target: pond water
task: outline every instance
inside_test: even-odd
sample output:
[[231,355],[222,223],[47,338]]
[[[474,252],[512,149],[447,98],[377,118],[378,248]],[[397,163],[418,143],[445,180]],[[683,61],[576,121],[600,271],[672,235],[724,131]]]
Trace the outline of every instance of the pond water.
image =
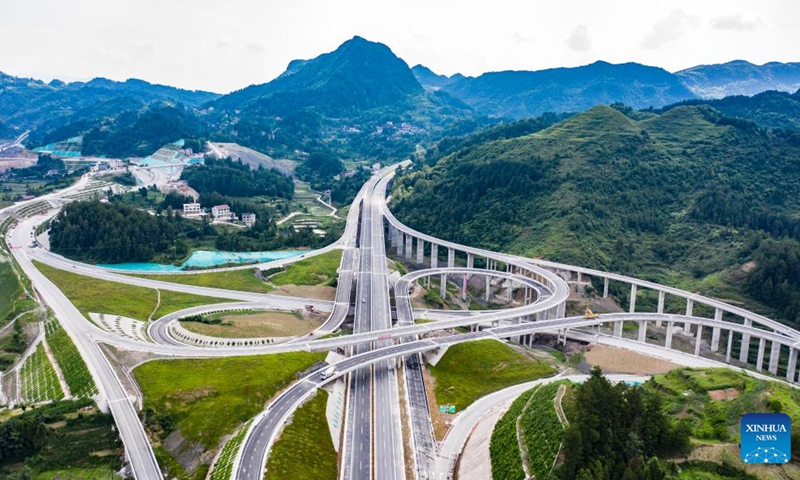
[[227,264],[259,263],[288,258],[306,253],[305,251],[273,251],[251,252],[229,252],[207,251],[200,250],[193,253],[191,257],[180,266],[149,263],[98,264],[99,267],[121,270],[148,272],[177,272],[187,268],[210,268]]

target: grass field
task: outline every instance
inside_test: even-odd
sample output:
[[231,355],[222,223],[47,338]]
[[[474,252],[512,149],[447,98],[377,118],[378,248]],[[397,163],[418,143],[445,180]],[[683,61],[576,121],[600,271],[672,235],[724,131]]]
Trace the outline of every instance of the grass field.
[[[34,262],[37,269],[55,283],[59,288],[84,316],[88,317],[89,312],[119,315],[146,321],[156,307],[158,300],[158,292],[153,289],[91,278],[54,268],[38,262]],[[223,302],[227,300],[168,291],[161,291],[161,305],[152,318],[158,318],[163,315],[188,307]]]
[[197,322],[181,321],[181,326],[192,332],[204,335],[222,338],[248,338],[271,337],[283,337],[307,334],[322,325],[324,319],[306,318],[297,313],[270,311],[250,311],[248,312],[234,312],[217,314],[206,317],[211,319],[216,318],[222,319],[222,324],[212,324]]
[[34,480],[117,480],[119,478],[113,470],[106,468],[70,468],[70,469],[51,471],[40,473],[33,476]]
[[318,390],[316,396],[296,411],[291,424],[285,427],[283,433],[273,447],[267,462],[267,470],[264,480],[280,480],[284,479],[303,480],[337,480],[337,455],[329,431],[325,413],[328,394],[325,390]]
[[275,285],[317,285],[326,284],[336,278],[336,271],[339,267],[341,262],[342,251],[338,249],[332,251],[296,262],[288,266],[285,272],[277,273],[268,280]]
[[215,449],[224,435],[230,434],[242,423],[248,420],[263,409],[268,400],[280,390],[295,380],[297,373],[307,369],[316,362],[324,360],[325,354],[297,353],[200,360],[164,360],[149,362],[135,369],[133,373],[144,394],[145,410],[151,409],[154,413],[150,416],[169,416],[171,425],[186,439],[186,444],[198,441],[206,452]]
[[437,365],[428,367],[435,380],[435,390],[436,400],[439,405],[455,405],[459,412],[482,396],[509,386],[552,375],[556,371],[546,363],[532,359],[495,340],[484,340],[482,341],[461,343],[451,346]]
[[138,277],[196,286],[217,288],[258,293],[266,293],[272,290],[269,285],[255,277],[253,270],[247,269],[242,270],[238,270],[215,273],[185,274],[181,275],[131,275]]

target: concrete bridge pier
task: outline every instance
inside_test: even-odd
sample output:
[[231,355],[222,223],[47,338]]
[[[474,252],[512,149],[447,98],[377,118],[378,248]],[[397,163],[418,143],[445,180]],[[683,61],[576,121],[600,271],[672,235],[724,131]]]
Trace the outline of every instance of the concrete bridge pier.
[[797,352],[799,352],[795,348],[790,346],[790,349],[788,362],[786,375],[786,379],[792,383],[796,383],[796,377],[795,377],[797,358]]
[[603,298],[607,298],[609,293],[609,280],[606,276],[604,279]]
[[395,246],[396,250],[396,254],[398,257],[402,255],[403,251],[403,244],[404,234],[398,230],[396,230],[397,237]]
[[763,337],[759,339],[759,344],[757,358],[756,367],[757,371],[763,371],[763,362],[765,350],[765,345],[766,341]]
[[623,322],[621,321],[616,321],[618,322],[614,322],[613,333],[614,337],[620,337],[622,336],[623,326]]
[[[743,363],[747,363],[749,351],[750,338],[750,334],[742,334],[742,338],[740,350],[739,361]],[[743,324],[747,327],[752,327],[752,320],[746,317]]]
[[491,293],[490,288],[491,290],[491,277],[490,275],[486,275],[485,295],[486,301],[488,304],[490,297]]
[[638,341],[641,343],[646,343],[647,321],[639,321]]
[[695,346],[695,356],[700,356],[700,351],[702,340],[702,332],[703,328],[702,325],[698,324],[697,326],[697,330]]
[[734,331],[729,329],[726,353],[726,363],[730,363],[731,359],[732,346],[733,340],[733,335]]
[[[467,268],[469,269],[473,269],[474,267],[474,254],[470,253],[468,253],[467,260]],[[472,277],[471,273],[468,278],[470,278]]]
[[[658,294],[658,302],[657,313],[662,314],[664,313],[665,291],[659,291]],[[656,326],[661,327],[660,322]]]
[[673,334],[674,322],[670,320],[670,321],[667,322],[667,327],[665,344],[665,348],[671,349],[672,341]]
[[[693,314],[693,300],[691,299],[687,299],[686,308],[686,316],[690,318]],[[684,330],[687,335],[691,334],[691,324],[687,322],[687,323],[684,324]]]
[[710,347],[712,352],[717,352],[719,348],[719,344],[721,329],[718,327],[713,327],[712,332],[711,346]]
[[454,267],[455,259],[455,250],[452,248],[448,248],[448,261],[447,265],[449,269]]
[[417,239],[417,254],[416,261],[419,265],[424,263],[424,244],[425,242],[421,239]]
[[565,318],[566,316],[566,304],[567,303],[563,302],[557,306],[556,312],[557,318]]
[[446,297],[447,275],[445,274],[441,274],[440,277],[440,298],[445,299]]
[[777,373],[779,357],[780,357],[780,350],[781,344],[773,341],[771,343],[770,357],[768,369],[769,373],[776,375]]
[[637,290],[637,285],[632,283],[631,288],[629,312],[630,313],[634,313],[635,311],[636,298]]
[[405,234],[405,255],[404,255],[407,260],[410,260],[412,257],[412,244],[413,238],[410,234]]

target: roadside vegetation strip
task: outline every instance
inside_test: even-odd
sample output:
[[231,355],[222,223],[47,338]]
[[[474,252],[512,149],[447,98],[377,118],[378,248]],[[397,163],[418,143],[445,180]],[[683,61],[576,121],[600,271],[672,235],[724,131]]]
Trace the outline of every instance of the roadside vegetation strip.
[[547,479],[557,457],[564,435],[564,428],[560,422],[554,404],[554,400],[562,382],[543,385],[534,392],[527,407],[522,413],[520,419],[531,474],[538,479]]
[[234,462],[252,421],[252,420],[242,425],[238,430],[225,444],[211,472],[210,480],[230,480],[233,470]]
[[525,480],[525,474],[517,434],[517,420],[535,389],[531,389],[519,396],[497,423],[492,433],[489,447],[492,471],[493,479],[516,480]]
[[[315,354],[304,352],[295,352],[282,354],[208,359],[184,359],[151,361],[136,368],[133,373],[143,392],[147,427],[153,436],[162,442],[171,432],[178,431],[187,448],[203,447],[203,455],[216,449],[225,435],[230,435],[240,425],[262,411],[269,400],[280,390],[296,380],[299,374],[325,358],[325,354]],[[174,456],[182,454],[178,451],[170,453]],[[208,462],[213,455],[208,455]]]
[[535,360],[516,351],[503,343],[492,339],[453,345],[447,351],[436,366],[428,366],[434,378],[436,402],[440,405],[455,405],[459,412],[482,396],[509,386],[549,376],[556,372],[549,364],[539,360]]
[[6,321],[13,318],[13,312],[15,308],[15,304],[23,293],[23,289],[13,268],[13,265],[9,259],[0,255],[0,326],[4,325]]
[[281,435],[272,447],[267,463],[267,470],[264,480],[281,480],[290,478],[294,480],[337,480],[337,456],[327,423],[326,415],[327,391],[319,389],[314,398],[307,402],[295,412],[290,424],[285,427]]
[[35,352],[27,358],[20,370],[20,376],[21,384],[20,389],[22,403],[37,403],[52,400],[59,400],[65,397],[62,390],[56,373],[47,356],[41,341],[37,346]]
[[221,272],[209,273],[183,274],[165,275],[130,275],[136,277],[195,286],[219,288],[231,290],[259,293],[269,293],[273,288],[255,276],[254,269],[245,269]]
[[45,323],[47,341],[54,357],[59,365],[71,394],[76,398],[87,398],[97,394],[98,390],[86,365],[77,348],[57,320],[50,318]]
[[[87,319],[89,312],[118,315],[144,321],[150,316],[158,303],[158,293],[155,289],[97,279],[62,270],[34,261],[36,268],[55,284]],[[169,291],[162,291],[161,304],[154,314],[155,318],[189,307],[224,302],[228,300]]]
[[270,282],[276,285],[318,285],[331,283],[337,276],[337,270],[340,266],[342,254],[342,250],[338,249],[334,250],[302,260],[293,263],[288,266],[284,272],[278,273],[269,278]]

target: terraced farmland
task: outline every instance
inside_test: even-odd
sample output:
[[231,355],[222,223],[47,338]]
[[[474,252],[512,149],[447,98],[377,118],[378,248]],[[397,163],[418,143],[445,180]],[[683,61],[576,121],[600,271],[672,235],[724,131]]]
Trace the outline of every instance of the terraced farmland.
[[52,352],[64,375],[65,380],[74,398],[90,397],[99,392],[86,365],[76,347],[66,332],[57,321],[51,318],[45,324],[47,340],[51,348]]
[[64,398],[64,393],[61,388],[60,384],[55,371],[48,358],[42,343],[39,343],[35,351],[25,362],[20,370],[20,400],[24,403],[37,403],[52,400],[58,400]]

